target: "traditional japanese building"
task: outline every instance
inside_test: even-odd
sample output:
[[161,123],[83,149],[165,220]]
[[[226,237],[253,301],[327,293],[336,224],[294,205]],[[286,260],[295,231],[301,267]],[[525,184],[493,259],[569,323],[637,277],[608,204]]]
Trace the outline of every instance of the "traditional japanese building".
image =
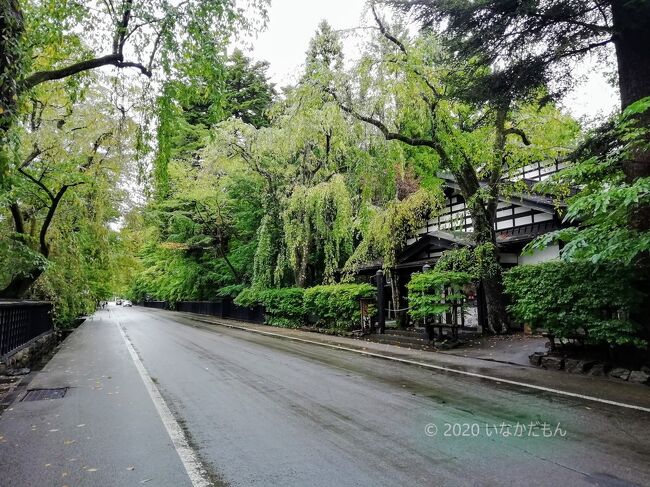
[[[521,264],[536,263],[559,257],[559,245],[552,245],[540,251],[536,251],[531,254],[523,253],[524,247],[535,238],[563,227],[561,212],[564,205],[549,197],[515,190],[523,185],[529,188],[563,168],[561,164],[554,163],[549,165],[535,164],[524,167],[518,175],[503,182],[511,185],[511,189],[500,196],[497,208],[495,227],[501,265],[506,268]],[[392,274],[397,278],[401,299],[400,308],[406,307],[406,285],[414,272],[420,272],[425,264],[433,267],[444,251],[457,248],[475,246],[473,223],[459,187],[454,178],[448,175],[442,175],[446,200],[443,211],[433,218],[411,238],[397,259],[397,263]],[[470,308],[467,314],[467,325],[471,327],[482,323],[482,304],[480,288],[473,303],[475,309]],[[372,263],[360,269],[360,274],[368,276],[373,274],[382,266],[378,263]],[[387,304],[389,308],[393,305],[388,297]],[[390,285],[386,294],[390,297]]]

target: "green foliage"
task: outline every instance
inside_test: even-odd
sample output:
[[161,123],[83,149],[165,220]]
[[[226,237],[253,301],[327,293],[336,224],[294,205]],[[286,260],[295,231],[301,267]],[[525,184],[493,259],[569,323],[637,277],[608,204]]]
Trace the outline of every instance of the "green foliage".
[[[608,30],[614,23],[611,5],[619,2],[608,2],[592,9],[590,4],[581,0],[529,0],[523,3],[506,0],[457,1],[453,0],[413,1],[409,0],[386,0],[388,4],[420,21],[423,26],[437,26],[446,43],[457,58],[472,60],[500,60],[489,70],[475,70],[464,88],[464,96],[478,103],[484,102],[503,103],[503,99],[524,98],[535,88],[549,84],[561,94],[571,79],[565,74],[572,71],[577,61],[592,52],[593,59],[611,41]],[[622,18],[628,15],[641,25],[639,18],[647,19],[645,2],[623,2],[630,12],[618,14]]]
[[352,252],[353,223],[352,218],[352,205],[348,190],[341,176],[335,176],[331,181],[319,184],[310,188],[297,187],[290,198],[283,216],[284,222],[284,235],[289,264],[296,277],[296,282],[303,287],[307,281],[307,268],[310,258],[317,274],[322,277],[322,283],[333,283],[335,273]]
[[650,232],[638,230],[632,222],[636,209],[650,205],[650,178],[637,178],[631,181],[623,173],[623,162],[634,158],[634,153],[648,147],[647,137],[648,127],[639,128],[634,121],[635,116],[649,110],[650,98],[645,98],[629,106],[619,118],[610,126],[591,135],[577,154],[578,161],[537,186],[540,191],[552,192],[561,196],[570,194],[570,188],[581,188],[576,194],[567,198],[568,206],[564,221],[579,225],[559,230],[545,235],[530,244],[530,249],[544,248],[551,243],[564,242],[561,254],[564,260],[587,260],[593,262],[611,261],[629,264],[650,251]]
[[228,297],[235,298],[248,287],[244,284],[234,284],[232,285],[224,286],[218,289],[216,293],[217,297]]
[[266,288],[281,284],[282,280],[281,275],[277,270],[282,267],[279,262],[283,254],[282,249],[282,233],[279,218],[274,218],[274,214],[266,214],[262,218],[257,237],[257,246],[255,252],[253,266],[253,275],[252,282],[255,287]]
[[430,318],[450,311],[453,304],[461,302],[464,297],[463,289],[473,281],[473,276],[466,272],[432,270],[424,273],[414,273],[407,285],[409,306],[409,314],[416,319]]
[[253,123],[266,124],[266,112],[274,91],[266,80],[266,63],[253,63],[237,50],[224,67],[225,87],[207,83],[215,73],[193,72],[197,82],[193,87],[171,82],[165,87],[170,93],[160,98],[161,121],[158,132],[159,148],[153,176],[156,183],[157,198],[141,211],[144,215],[147,239],[138,251],[145,269],[134,283],[133,294],[174,301],[188,299],[213,299],[220,288],[250,284],[254,271],[254,264],[265,240],[263,228],[259,228],[264,205],[261,181],[236,163],[222,164],[204,156],[212,127],[225,117],[244,115]]
[[[61,86],[54,85],[40,88],[34,95],[30,115],[25,120],[31,130],[21,133],[18,154],[21,164],[12,175],[11,188],[0,195],[0,289],[30,298],[51,300],[54,304],[54,319],[59,327],[71,326],[78,315],[92,312],[97,301],[110,298],[117,285],[117,270],[127,261],[122,258],[123,243],[109,226],[117,217],[126,194],[117,187],[121,175],[131,169],[133,153],[132,144],[136,136],[135,123],[111,105],[110,94],[103,90],[83,90],[73,96]],[[28,277],[23,293],[12,290],[12,285]]]
[[343,66],[343,48],[340,36],[329,24],[327,21],[323,20],[320,23],[314,36],[310,41],[307,52],[305,80],[317,80],[326,82],[331,76],[333,71],[340,70]]
[[235,303],[241,306],[250,307],[258,305],[263,306],[266,314],[266,323],[273,326],[292,328],[298,327],[303,325],[305,320],[305,310],[303,302],[304,289],[298,288],[286,288],[268,289],[246,288],[235,298]]
[[347,330],[360,324],[360,299],[372,297],[376,291],[374,287],[368,284],[333,284],[310,287],[304,291],[304,302],[305,310],[316,320],[317,325],[334,329]]
[[491,278],[500,270],[492,254],[496,251],[494,244],[487,243],[473,247],[460,247],[444,251],[441,256],[436,262],[433,269],[437,273],[457,273],[469,275],[471,280],[476,282],[483,278]]
[[388,204],[387,208],[374,210],[363,232],[363,239],[351,257],[346,264],[347,273],[353,273],[359,265],[377,260],[381,262],[384,269],[389,271],[396,263],[397,255],[405,246],[408,239],[413,237],[419,229],[423,227],[428,219],[440,209],[443,200],[443,196],[440,190],[419,189],[402,200],[394,201]]
[[257,128],[270,125],[269,113],[275,93],[274,86],[269,83],[267,73],[269,66],[269,62],[255,62],[250,58],[244,55],[241,50],[237,49],[228,57],[225,67],[225,95],[224,106],[227,117],[234,117]]
[[307,320],[308,316],[315,320],[317,325],[333,329],[344,330],[352,328],[360,323],[360,306],[359,302],[362,297],[373,297],[376,288],[368,284],[332,284],[312,287],[305,289],[293,287],[289,288],[262,289],[253,287],[244,289],[234,301],[237,305],[249,307],[259,305],[264,307],[267,315],[267,324],[284,327],[295,327],[302,326]]
[[516,266],[504,274],[505,290],[513,299],[510,310],[516,319],[533,327],[545,329],[561,338],[570,338],[576,335],[585,335],[587,343],[614,345],[632,344],[641,347],[648,344],[640,335],[640,327],[626,318],[640,305],[640,296],[637,290],[632,268],[613,263],[593,264],[589,262],[572,262],[550,261],[538,264]]
[[480,272],[479,272],[475,250],[468,247],[460,247],[460,248],[444,251],[441,256],[435,264],[434,270],[438,272],[461,272],[470,275],[473,279],[478,280]]

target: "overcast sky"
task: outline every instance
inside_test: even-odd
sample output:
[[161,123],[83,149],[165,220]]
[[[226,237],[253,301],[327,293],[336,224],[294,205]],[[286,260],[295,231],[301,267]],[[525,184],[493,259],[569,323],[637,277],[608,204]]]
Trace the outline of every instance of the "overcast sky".
[[[253,41],[252,56],[257,59],[269,61],[272,81],[281,86],[295,82],[304,60],[309,41],[313,36],[320,21],[325,18],[336,30],[347,30],[362,26],[366,9],[366,0],[271,0],[272,4],[269,11],[269,22],[266,30]],[[564,105],[574,117],[591,119],[599,115],[608,114],[618,105],[618,98],[615,91],[600,74],[590,74],[586,82],[579,86],[565,99]],[[346,59],[354,58],[359,39],[352,34],[345,43]],[[585,66],[576,67],[578,72],[595,73],[588,61]]]

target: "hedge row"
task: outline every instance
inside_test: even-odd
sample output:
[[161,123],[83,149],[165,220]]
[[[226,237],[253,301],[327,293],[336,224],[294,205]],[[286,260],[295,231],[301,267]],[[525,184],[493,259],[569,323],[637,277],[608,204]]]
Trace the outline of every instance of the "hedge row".
[[234,300],[235,304],[242,306],[251,307],[257,305],[265,306],[266,323],[270,325],[290,328],[300,326],[303,324],[305,317],[305,310],[303,300],[304,289],[296,288],[260,289],[248,288],[242,291]]
[[309,313],[312,320],[318,326],[345,330],[350,329],[360,324],[361,317],[359,301],[362,298],[369,298],[375,295],[376,289],[369,284],[334,284],[317,286],[305,290],[304,299],[304,304]]
[[316,286],[308,289],[294,288],[262,289],[249,288],[242,291],[235,299],[235,303],[241,306],[249,306],[260,305],[265,307],[267,324],[275,326],[288,327],[299,327],[311,321],[318,326],[335,329],[351,329],[360,323],[360,312],[359,299],[363,297],[372,297],[375,291],[374,287],[368,284],[336,284],[331,285]]
[[641,327],[630,318],[639,308],[642,297],[635,279],[641,277],[628,267],[618,264],[598,264],[575,262],[551,261],[537,264],[516,266],[504,274],[505,291],[513,299],[509,309],[514,318],[535,328],[545,329],[561,338],[584,337],[585,342],[595,344],[648,346]]

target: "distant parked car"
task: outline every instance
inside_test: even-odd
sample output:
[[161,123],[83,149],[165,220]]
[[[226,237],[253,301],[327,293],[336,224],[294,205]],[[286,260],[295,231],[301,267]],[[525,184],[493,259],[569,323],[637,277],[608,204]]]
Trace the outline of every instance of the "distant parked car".
[[122,306],[125,307],[132,307],[132,302],[130,300],[126,300],[122,302]]
[[122,300],[121,298],[117,298],[116,301],[116,305],[122,305]]

